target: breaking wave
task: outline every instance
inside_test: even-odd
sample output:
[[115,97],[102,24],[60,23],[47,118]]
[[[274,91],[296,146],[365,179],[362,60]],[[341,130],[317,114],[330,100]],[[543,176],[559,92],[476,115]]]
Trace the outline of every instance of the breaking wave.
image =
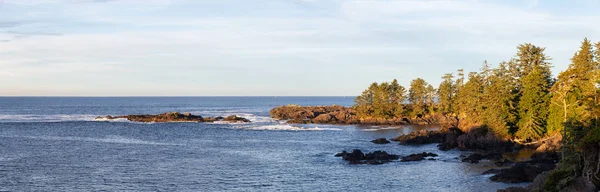
[[97,115],[84,114],[66,115],[62,114],[59,114],[55,115],[0,115],[0,122],[54,122],[77,121],[93,121],[96,116],[97,118]]
[[274,125],[254,126],[249,126],[237,127],[235,128],[250,130],[261,130],[282,131],[340,131],[343,129],[337,128],[328,128],[310,127],[306,127],[308,128],[296,126],[284,124],[280,124],[278,125]]
[[93,142],[110,143],[123,144],[127,144],[150,145],[177,145],[175,144],[163,143],[148,141],[120,136],[114,135],[113,135],[102,138],[78,137],[69,137],[47,136],[0,136],[0,137],[19,138],[24,138],[40,140],[64,141],[72,141]]

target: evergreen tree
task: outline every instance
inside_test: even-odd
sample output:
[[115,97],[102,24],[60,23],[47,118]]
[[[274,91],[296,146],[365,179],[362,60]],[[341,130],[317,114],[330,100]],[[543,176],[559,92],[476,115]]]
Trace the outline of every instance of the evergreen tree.
[[436,90],[432,85],[428,84],[426,90],[426,99],[427,97],[426,103],[427,107],[427,111],[431,114],[435,113],[435,96]]
[[511,104],[515,96],[513,92],[515,88],[513,84],[511,84],[512,78],[510,75],[508,66],[510,65],[506,62],[502,62],[495,70],[494,68],[486,79],[487,85],[484,90],[484,101],[485,109],[483,113],[483,122],[488,127],[498,136],[505,137],[511,133],[511,129],[515,127],[516,121],[516,116],[513,112],[515,107]]
[[453,113],[454,113],[454,102],[456,90],[455,82],[454,84],[453,79],[454,77],[452,73],[447,73],[442,77],[443,81],[440,84],[438,88],[437,92],[439,111],[444,115],[449,115]]
[[385,82],[379,84],[377,83],[372,83],[368,89],[366,90],[359,96],[355,100],[355,108],[360,118],[381,118],[388,119],[396,117],[399,117],[403,115],[403,101],[406,100],[406,89],[402,86],[398,84],[397,80],[394,79],[391,83]]
[[518,107],[519,116],[518,129],[516,136],[523,139],[536,139],[540,138],[544,135],[547,122],[549,101],[550,98],[549,89],[552,84],[550,65],[547,61],[548,59],[544,53],[545,48],[538,47],[530,44],[519,45],[518,57],[521,87],[521,96],[519,100]]
[[567,70],[560,73],[557,82],[552,88],[553,94],[548,128],[550,133],[554,133],[562,131],[565,125],[569,119],[575,120],[580,122],[572,122],[568,124],[579,124],[584,125],[588,124],[591,118],[591,110],[595,103],[594,98],[596,91],[596,86],[595,77],[597,74],[597,63],[595,62],[593,50],[591,42],[586,38],[582,43],[579,51],[573,56],[572,61]]
[[426,111],[427,87],[427,82],[420,78],[418,78],[411,81],[409,91],[409,100],[412,107],[412,116],[414,117],[424,115]]
[[482,101],[484,86],[483,77],[476,72],[471,72],[467,81],[459,90],[457,97],[457,112],[461,121],[467,120],[469,122],[468,126],[474,126],[482,123],[482,114],[483,108]]

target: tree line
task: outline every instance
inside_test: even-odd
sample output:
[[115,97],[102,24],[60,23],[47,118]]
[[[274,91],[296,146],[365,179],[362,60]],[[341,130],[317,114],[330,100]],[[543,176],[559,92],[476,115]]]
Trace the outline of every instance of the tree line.
[[501,62],[494,67],[485,62],[479,71],[467,73],[460,69],[454,73],[447,73],[442,76],[442,81],[437,88],[420,78],[412,80],[408,89],[400,85],[395,79],[391,82],[373,83],[360,95],[355,100],[355,108],[360,118],[420,118],[439,115],[457,119],[460,127],[486,127],[501,137],[529,140],[535,140],[551,135],[568,131],[569,140],[577,141],[583,139],[594,128],[600,112],[598,101],[600,94],[600,42],[594,44],[586,38],[582,43],[580,48],[574,55],[568,68],[555,78],[552,76],[550,59],[545,53],[545,48],[528,43],[517,46],[517,53],[510,60]]

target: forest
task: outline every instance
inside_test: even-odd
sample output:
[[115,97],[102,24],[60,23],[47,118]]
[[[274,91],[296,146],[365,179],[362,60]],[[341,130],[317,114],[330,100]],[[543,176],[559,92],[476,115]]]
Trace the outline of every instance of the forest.
[[484,61],[480,71],[466,73],[461,68],[454,73],[447,73],[442,76],[442,81],[436,88],[421,78],[412,80],[408,89],[402,86],[395,80],[389,82],[373,83],[359,96],[355,99],[355,108],[359,118],[421,118],[439,115],[457,120],[456,126],[464,130],[475,128],[485,128],[491,130],[497,137],[519,142],[535,142],[551,137],[561,137],[563,143],[561,149],[563,156],[560,166],[553,173],[546,182],[555,186],[566,183],[576,177],[583,178],[600,187],[599,169],[600,157],[600,130],[598,123],[600,108],[598,101],[600,94],[600,42],[594,43],[586,38],[581,43],[579,50],[575,50],[569,66],[556,77],[552,76],[550,58],[545,53],[545,48],[528,43],[518,45],[516,53],[513,57],[494,66]]

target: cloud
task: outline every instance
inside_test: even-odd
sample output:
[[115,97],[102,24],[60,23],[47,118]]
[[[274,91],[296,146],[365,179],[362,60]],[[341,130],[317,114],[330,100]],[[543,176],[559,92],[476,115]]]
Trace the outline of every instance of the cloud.
[[[441,0],[421,1],[413,0],[391,1],[326,0],[264,1],[243,2],[237,1],[108,1],[104,2],[56,0],[36,1],[20,1],[8,0],[5,9],[9,14],[0,19],[0,72],[0,89],[8,89],[8,82],[17,82],[28,91],[42,94],[43,87],[58,87],[52,94],[160,94],[155,85],[166,87],[174,94],[205,95],[239,94],[272,95],[356,95],[371,82],[397,78],[406,85],[413,78],[420,76],[437,85],[442,74],[464,67],[468,71],[477,70],[485,58],[493,64],[511,58],[518,43],[530,42],[546,47],[556,66],[555,72],[564,69],[583,36],[599,40],[600,28],[593,22],[600,19],[598,14],[565,15],[524,5],[510,5],[500,1],[449,1]],[[94,89],[85,87],[92,84]]]

